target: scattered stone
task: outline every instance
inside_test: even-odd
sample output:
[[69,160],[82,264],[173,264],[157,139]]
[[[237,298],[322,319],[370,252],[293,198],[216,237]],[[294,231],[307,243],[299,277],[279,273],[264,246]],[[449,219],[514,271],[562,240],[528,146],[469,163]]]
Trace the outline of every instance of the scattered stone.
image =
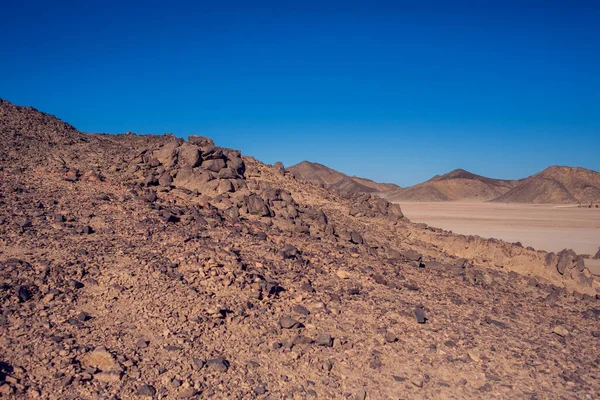
[[82,311],[77,315],[77,319],[84,322],[90,320],[92,317],[87,313]]
[[425,312],[423,308],[422,307],[418,307],[414,309],[414,315],[416,319],[419,324],[425,324],[427,319],[425,316]]
[[494,325],[502,329],[506,329],[507,327],[508,326],[504,323],[500,321],[495,320],[488,316],[487,315],[484,319],[484,320],[487,324]]
[[295,345],[306,345],[314,343],[314,340],[308,337],[302,335],[298,335],[292,340],[292,344]]
[[467,352],[468,354],[472,361],[479,362],[481,361],[481,357],[479,351],[472,349]]
[[285,245],[280,251],[281,256],[285,259],[289,259],[296,258],[298,257],[299,253],[298,249],[295,246],[291,245]]
[[254,393],[258,395],[264,395],[266,392],[267,391],[265,385],[261,384],[256,386],[253,388]]
[[423,378],[419,376],[415,376],[410,378],[410,382],[415,386],[419,388],[422,388],[424,384]]
[[338,270],[336,274],[337,274],[338,278],[343,279],[349,279],[350,277],[349,273],[347,271],[343,270]]
[[197,358],[192,358],[193,364],[195,368],[199,370],[202,369],[205,365],[206,364],[204,360]]
[[320,346],[331,347],[333,346],[333,339],[329,334],[325,333],[320,333],[322,334],[319,334],[316,340],[316,344]]
[[560,325],[554,327],[553,332],[558,335],[562,337],[568,336],[569,335],[569,331],[564,327]]
[[398,339],[396,335],[390,331],[386,331],[384,337],[387,343],[393,343],[398,341]]
[[301,328],[303,325],[298,321],[290,317],[283,317],[279,319],[279,324],[281,328],[286,329]]
[[145,384],[144,384],[139,387],[138,388],[136,392],[139,396],[151,397],[155,395],[156,393],[156,389],[152,386]]
[[200,393],[194,388],[187,388],[189,389],[184,389],[178,393],[177,398],[182,399],[184,399],[193,398],[193,397],[198,395]]
[[217,357],[217,358],[209,360],[206,362],[207,366],[211,368],[216,371],[224,373],[228,370],[230,365],[228,361],[221,357]]
[[67,281],[69,287],[73,289],[80,289],[84,287],[84,285],[82,282],[75,280],[71,279]]
[[310,313],[310,311],[305,307],[299,304],[296,304],[293,308],[294,311],[299,314],[304,315],[309,315]]

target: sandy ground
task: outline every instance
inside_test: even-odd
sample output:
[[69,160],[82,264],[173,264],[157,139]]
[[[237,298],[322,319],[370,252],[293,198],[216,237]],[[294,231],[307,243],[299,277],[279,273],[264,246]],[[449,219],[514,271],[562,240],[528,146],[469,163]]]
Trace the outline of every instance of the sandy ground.
[[[537,249],[557,252],[564,248],[571,248],[578,253],[595,255],[600,245],[600,209],[579,208],[575,206],[507,204],[458,202],[413,203],[415,202],[400,203],[406,216],[414,222],[424,222],[431,226],[437,227],[463,234],[479,235],[488,238],[496,238],[511,242],[520,242],[525,246],[531,246]],[[595,274],[600,274],[600,260],[589,260],[586,264]]]

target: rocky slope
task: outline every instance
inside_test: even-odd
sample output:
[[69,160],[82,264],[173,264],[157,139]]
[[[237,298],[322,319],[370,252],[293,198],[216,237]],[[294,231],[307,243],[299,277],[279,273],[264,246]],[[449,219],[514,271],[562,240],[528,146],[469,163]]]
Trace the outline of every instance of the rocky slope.
[[583,266],[581,257],[567,250],[555,255],[499,241],[456,235],[405,220],[399,207],[371,194],[341,194],[296,179],[279,167],[265,165],[234,150],[219,148],[208,138],[192,137],[186,142],[171,136],[109,135],[84,134],[53,117],[2,101],[0,110],[0,396],[8,398],[76,399],[199,398],[234,399],[348,399],[599,398],[599,282]]
[[287,168],[297,179],[320,184],[324,187],[342,193],[362,193],[379,192],[400,189],[400,187],[394,184],[384,183],[380,183],[364,178],[346,175],[321,164],[305,161]]
[[518,203],[535,203],[572,204],[576,203],[587,204],[596,204],[600,203],[600,173],[583,168],[577,168],[561,166],[552,166],[539,173],[531,176],[523,180],[522,183],[506,193],[494,199],[493,202]]

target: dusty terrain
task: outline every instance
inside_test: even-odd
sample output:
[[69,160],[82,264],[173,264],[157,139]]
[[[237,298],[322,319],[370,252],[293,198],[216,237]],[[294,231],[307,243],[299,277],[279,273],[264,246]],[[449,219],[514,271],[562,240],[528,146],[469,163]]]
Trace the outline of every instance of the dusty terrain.
[[463,202],[427,203],[408,203],[400,203],[406,216],[415,222],[421,222],[458,233],[500,239],[510,242],[520,242],[525,246],[531,246],[537,249],[557,252],[564,248],[571,248],[578,253],[595,255],[600,245],[600,209],[595,209],[549,205],[507,204]]
[[207,138],[191,136],[187,142],[170,136],[84,134],[52,116],[0,100],[0,397],[20,399],[147,399],[200,398],[227,399],[467,399],[480,398],[543,399],[600,398],[599,369],[600,324],[599,283],[573,251],[547,253],[496,240],[454,234],[412,222],[403,215],[399,206],[369,194],[341,194],[298,180],[278,166],[266,165],[235,150],[220,148]]

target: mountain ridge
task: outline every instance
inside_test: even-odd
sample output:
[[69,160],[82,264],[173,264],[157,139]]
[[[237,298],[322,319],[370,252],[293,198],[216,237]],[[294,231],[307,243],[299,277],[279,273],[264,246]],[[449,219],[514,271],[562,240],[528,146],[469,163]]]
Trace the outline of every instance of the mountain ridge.
[[390,190],[400,188],[398,185],[387,183],[380,183],[369,179],[356,176],[350,176],[335,170],[325,165],[319,163],[307,161],[303,161],[287,168],[288,171],[292,173],[299,179],[322,185],[327,188],[345,193],[373,192]]

